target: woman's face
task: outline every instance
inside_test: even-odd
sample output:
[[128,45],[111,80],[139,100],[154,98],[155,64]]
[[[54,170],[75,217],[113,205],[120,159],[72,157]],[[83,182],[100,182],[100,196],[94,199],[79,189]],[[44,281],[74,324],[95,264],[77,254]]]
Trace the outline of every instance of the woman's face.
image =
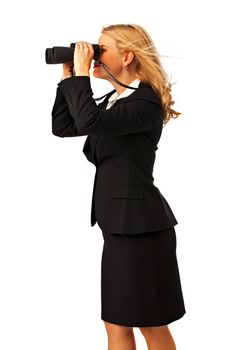
[[[98,43],[100,46],[102,51],[99,58],[101,62],[102,62],[107,65],[110,72],[115,78],[119,77],[123,70],[124,64],[124,54],[121,54],[115,44],[115,42],[112,38],[105,34],[101,34],[99,38]],[[93,74],[93,76],[99,78],[109,80],[109,76],[105,70],[101,65],[94,67]]]

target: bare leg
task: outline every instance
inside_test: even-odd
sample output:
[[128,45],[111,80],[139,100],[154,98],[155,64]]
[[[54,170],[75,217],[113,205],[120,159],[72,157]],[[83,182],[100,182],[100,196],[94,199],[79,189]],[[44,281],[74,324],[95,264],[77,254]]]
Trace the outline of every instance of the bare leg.
[[136,350],[136,345],[134,336],[133,329],[132,327],[123,326],[111,323],[104,321],[108,337],[108,350]]
[[173,338],[167,325],[163,326],[155,327],[139,327],[141,332],[145,338],[147,343],[148,349],[149,350],[176,350],[176,346]]

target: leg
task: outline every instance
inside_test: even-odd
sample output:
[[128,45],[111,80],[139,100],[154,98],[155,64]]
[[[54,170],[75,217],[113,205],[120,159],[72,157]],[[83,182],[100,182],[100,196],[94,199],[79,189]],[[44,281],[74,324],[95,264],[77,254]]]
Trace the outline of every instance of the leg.
[[136,350],[136,345],[134,336],[133,329],[132,327],[123,326],[111,323],[104,321],[108,337],[108,350]]
[[176,346],[172,336],[169,329],[167,325],[163,326],[153,327],[139,327],[141,332],[145,338],[147,343],[148,349],[149,350],[176,350]]

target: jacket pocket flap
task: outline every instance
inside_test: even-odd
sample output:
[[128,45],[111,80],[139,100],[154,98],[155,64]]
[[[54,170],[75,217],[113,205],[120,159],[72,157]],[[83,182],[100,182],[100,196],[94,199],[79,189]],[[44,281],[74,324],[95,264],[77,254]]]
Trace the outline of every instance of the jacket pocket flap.
[[112,198],[119,198],[138,199],[142,199],[143,197],[143,188],[139,186],[131,185],[114,184],[109,186],[110,194]]

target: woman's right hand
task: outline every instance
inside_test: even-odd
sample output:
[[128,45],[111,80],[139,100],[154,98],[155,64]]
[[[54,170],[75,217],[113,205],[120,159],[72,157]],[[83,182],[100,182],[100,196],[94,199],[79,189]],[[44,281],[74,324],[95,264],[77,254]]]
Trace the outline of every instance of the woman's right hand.
[[70,67],[74,66],[73,65],[73,62],[69,63],[63,63],[63,75],[61,79],[62,80],[66,79],[67,78],[72,77],[72,75],[70,71]]

